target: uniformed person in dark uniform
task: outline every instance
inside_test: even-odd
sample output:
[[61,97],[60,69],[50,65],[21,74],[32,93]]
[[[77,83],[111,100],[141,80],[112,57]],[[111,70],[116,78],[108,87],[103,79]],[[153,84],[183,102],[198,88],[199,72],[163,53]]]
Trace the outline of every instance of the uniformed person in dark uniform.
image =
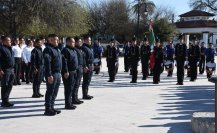
[[164,53],[162,47],[161,43],[160,45],[160,40],[158,39],[156,39],[156,43],[154,47],[154,62],[155,60],[153,71],[153,84],[159,84],[160,80],[160,75],[162,71],[162,69],[164,58]]
[[85,62],[84,53],[82,49],[82,41],[79,37],[75,37],[75,49],[77,53],[78,61],[77,76],[75,84],[73,91],[73,95],[75,96],[72,96],[72,103],[78,105],[76,104],[81,104],[84,102],[80,100],[78,98],[78,92],[81,82],[81,81],[83,74],[83,70],[85,66]]
[[177,69],[177,85],[183,85],[184,75],[184,65],[187,57],[186,53],[187,55],[187,47],[185,43],[184,42],[184,36],[182,35],[179,36],[180,43],[176,44],[175,49],[175,57]]
[[83,76],[83,80],[82,89],[83,95],[83,99],[89,100],[93,98],[93,96],[88,95],[89,87],[92,77],[93,73],[93,67],[94,55],[93,50],[91,44],[91,38],[89,36],[85,36],[84,38],[84,42],[82,46],[82,49],[84,53],[85,60],[85,64]]
[[124,58],[124,68],[125,72],[128,72],[130,68],[129,61],[129,55],[130,43],[128,42],[126,43],[125,43],[123,48]]
[[[205,52],[206,59],[206,63],[215,63],[215,55],[216,53],[214,48],[213,48],[211,43],[207,45],[209,46],[208,47]],[[206,66],[207,78],[211,78],[213,70],[209,70],[209,68],[210,67]]]
[[48,45],[47,46],[44,50],[43,54],[45,63],[45,74],[47,89],[45,96],[45,107],[46,107],[44,115],[51,116],[61,113],[61,111],[54,109],[54,105],[58,92],[61,81],[61,76],[62,62],[61,53],[58,47],[58,43],[59,39],[56,34],[50,34],[49,36],[50,40]]
[[40,86],[43,78],[44,68],[44,61],[43,54],[41,46],[42,46],[42,41],[40,39],[36,39],[35,44],[35,48],[32,50],[31,55],[31,74],[33,77],[33,93],[32,97],[35,98],[43,97],[43,96],[40,92]]
[[109,81],[107,82],[114,82],[116,73],[116,65],[118,62],[118,51],[115,45],[114,39],[112,39],[110,43],[111,44],[107,46],[106,53],[106,58],[108,70],[109,76]]
[[0,77],[2,78],[1,83],[1,97],[2,101],[1,106],[4,107],[12,107],[14,104],[10,102],[9,101],[10,92],[11,92],[13,84],[14,78],[14,67],[15,63],[14,56],[11,45],[11,41],[10,37],[6,37],[6,36],[2,38],[3,44],[0,48]]
[[202,42],[201,44],[200,51],[201,55],[200,56],[199,71],[200,74],[203,74],[205,69],[205,53],[206,49],[204,45],[206,43]]
[[77,77],[78,61],[77,53],[74,47],[75,47],[75,42],[74,38],[68,37],[66,40],[66,47],[64,48],[63,49],[61,53],[62,53],[62,77],[64,86],[65,102],[65,109],[74,109],[77,107],[73,105],[72,100],[73,99],[75,99],[73,93],[73,89],[75,89],[75,85]]
[[129,57],[131,69],[132,79],[133,80],[129,83],[137,83],[137,78],[138,72],[137,67],[138,69],[138,64],[140,56],[139,51],[139,46],[137,45],[137,41],[135,37],[132,39],[132,43],[129,51]]
[[189,49],[188,57],[190,68],[190,81],[195,81],[197,78],[197,70],[200,59],[200,46],[199,48],[198,44],[196,40],[196,37],[193,37],[192,47],[190,48]]
[[170,40],[169,38],[168,43],[166,46],[165,55],[165,59],[166,61],[170,61],[171,63],[169,66],[169,68],[167,68],[168,73],[167,77],[172,77],[173,73],[174,64],[173,66],[174,60],[174,55],[175,51],[173,45],[173,43],[171,39]]
[[145,36],[144,40],[144,44],[141,46],[140,51],[141,58],[142,68],[143,78],[141,79],[146,80],[149,74],[149,63],[150,59],[151,51],[150,45],[148,44],[148,40]]

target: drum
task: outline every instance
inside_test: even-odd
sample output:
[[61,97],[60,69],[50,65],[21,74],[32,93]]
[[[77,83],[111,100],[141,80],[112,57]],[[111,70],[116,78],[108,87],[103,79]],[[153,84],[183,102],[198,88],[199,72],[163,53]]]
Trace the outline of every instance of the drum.
[[174,69],[173,68],[173,62],[169,60],[167,61],[165,61],[164,65],[166,70]]
[[216,69],[216,63],[209,62],[208,61],[206,65],[207,69],[207,70],[211,71],[215,71]]

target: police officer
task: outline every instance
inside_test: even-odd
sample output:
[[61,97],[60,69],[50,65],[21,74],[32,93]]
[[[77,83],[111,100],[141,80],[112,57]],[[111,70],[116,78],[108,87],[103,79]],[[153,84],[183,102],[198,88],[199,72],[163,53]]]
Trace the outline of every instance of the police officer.
[[160,40],[158,39],[156,39],[156,42],[154,48],[154,61],[153,76],[153,84],[159,84],[160,80],[160,75],[162,71],[162,69],[164,58],[164,53],[162,47],[161,43],[160,45]]
[[61,81],[61,74],[60,74],[62,67],[62,62],[61,53],[58,47],[58,43],[59,39],[57,35],[53,34],[48,35],[49,39],[50,37],[48,46],[46,47],[43,53],[45,64],[45,72],[46,84],[47,88],[45,96],[45,112],[44,114],[48,116],[53,116],[57,114],[61,113],[61,111],[54,109],[54,105],[58,92]]
[[[209,62],[214,63],[215,58],[215,54],[216,54],[215,50],[212,46],[212,43],[210,43],[209,42],[208,47],[205,51],[206,61],[207,64]],[[212,75],[211,74],[208,69],[208,66],[207,69],[207,78],[211,78]]]
[[139,53],[139,46],[137,45],[137,41],[135,37],[132,39],[132,43],[131,46],[129,50],[129,57],[131,69],[132,79],[133,80],[129,83],[137,83],[137,77],[138,71],[137,69],[140,56]]
[[94,62],[94,68],[95,74],[99,74],[101,65],[101,59],[103,51],[103,49],[101,45],[102,44],[100,44],[102,39],[100,38],[98,38],[95,42],[93,46],[94,58],[94,60],[97,60],[97,62]]
[[202,42],[200,48],[200,54],[201,52],[200,56],[199,69],[199,73],[202,74],[204,73],[205,65],[205,53],[206,49],[204,45],[206,43]]
[[125,71],[123,72],[128,72],[130,67],[129,64],[129,52],[130,46],[130,42],[126,42],[128,43],[125,43],[123,48],[124,58],[124,69]]
[[82,41],[79,37],[75,37],[75,49],[77,53],[78,61],[77,76],[74,88],[73,90],[72,103],[78,105],[78,104],[82,104],[84,102],[80,100],[78,98],[78,92],[81,82],[81,81],[83,74],[83,70],[85,66],[85,62],[84,53],[82,49]]
[[40,39],[36,39],[35,44],[35,48],[32,50],[31,55],[31,74],[33,77],[33,93],[32,97],[35,98],[39,98],[44,96],[40,93],[40,86],[43,78],[44,68],[44,61],[42,47],[42,41]]
[[14,65],[15,63],[14,58],[14,54],[12,50],[11,43],[11,38],[6,36],[2,38],[3,44],[0,48],[0,77],[2,78],[1,83],[1,97],[2,101],[1,106],[4,107],[12,107],[14,104],[10,102],[9,101],[10,92],[11,92],[13,84],[14,78]]
[[75,42],[74,38],[69,37],[67,38],[66,39],[66,47],[64,48],[63,49],[61,53],[62,53],[62,77],[64,86],[65,100],[65,109],[74,109],[77,107],[72,104],[72,99],[75,99],[73,94],[73,90],[75,87],[76,80],[77,76],[77,72],[76,71],[78,68],[78,60],[77,53],[74,47],[75,47]]
[[184,42],[184,37],[185,36],[181,35],[179,37],[180,42],[177,45],[176,43],[175,50],[175,57],[177,69],[177,85],[183,85],[184,75],[184,65],[187,57],[186,52],[187,54],[187,47],[185,43]]
[[84,53],[85,60],[85,64],[83,76],[83,80],[82,89],[83,95],[83,99],[89,100],[93,98],[93,96],[88,95],[89,87],[92,77],[93,71],[93,63],[94,57],[93,50],[91,44],[91,38],[89,36],[85,36],[84,38],[84,42],[82,46],[82,49]]
[[141,79],[146,80],[149,74],[149,65],[151,50],[149,43],[148,45],[148,40],[145,36],[144,41],[144,42],[140,49],[141,60],[142,66],[142,68],[143,78]]
[[173,43],[171,39],[170,40],[169,38],[168,43],[166,46],[166,50],[165,53],[166,51],[165,57],[166,59],[164,60],[172,62],[168,70],[168,74],[167,77],[172,77],[173,73],[173,69],[174,55],[175,51],[173,45]]
[[114,82],[116,73],[116,65],[118,62],[118,51],[116,46],[115,45],[114,39],[112,39],[110,43],[111,44],[107,46],[106,58],[107,64],[108,69],[109,77],[110,78],[108,82]]
[[200,59],[200,46],[199,48],[198,44],[196,40],[196,38],[194,35],[192,43],[192,47],[190,48],[189,49],[188,57],[190,68],[190,81],[195,81],[197,78],[197,67],[199,63]]

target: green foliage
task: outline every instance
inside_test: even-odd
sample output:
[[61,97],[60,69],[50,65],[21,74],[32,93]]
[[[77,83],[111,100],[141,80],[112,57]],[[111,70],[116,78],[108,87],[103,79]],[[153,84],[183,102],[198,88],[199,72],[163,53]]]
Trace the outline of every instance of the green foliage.
[[168,22],[168,19],[164,18],[163,18],[160,19],[155,21],[153,26],[155,34],[155,36],[159,38],[161,42],[167,41],[167,39],[168,39],[175,36],[178,32],[178,31],[175,25]]

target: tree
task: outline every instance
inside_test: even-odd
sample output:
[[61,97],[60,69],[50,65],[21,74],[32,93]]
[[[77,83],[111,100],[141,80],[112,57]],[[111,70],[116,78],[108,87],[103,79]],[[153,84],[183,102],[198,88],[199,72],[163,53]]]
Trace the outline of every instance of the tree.
[[8,34],[27,35],[45,35],[49,33],[55,33],[62,36],[68,36],[86,34],[90,29],[90,18],[87,10],[77,3],[76,0],[36,0],[38,1],[32,0],[0,0],[0,33],[4,34]]
[[191,8],[198,10],[209,11],[215,13],[217,13],[217,0],[190,0],[189,4]]
[[133,33],[133,27],[131,23],[130,16],[130,10],[127,5],[126,0],[111,0],[107,1],[103,1],[100,3],[99,4],[95,3],[91,5],[89,5],[89,9],[90,15],[92,19],[93,24],[91,33],[96,34],[103,36],[109,35],[111,39],[111,37],[115,36],[115,38],[121,42],[125,41],[127,39],[131,38]]

